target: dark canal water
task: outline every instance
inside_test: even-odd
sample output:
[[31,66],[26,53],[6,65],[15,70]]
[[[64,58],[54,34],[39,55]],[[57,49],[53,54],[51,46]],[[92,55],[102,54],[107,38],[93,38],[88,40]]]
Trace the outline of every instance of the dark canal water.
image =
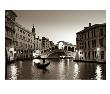
[[[49,59],[48,61],[46,58],[46,63],[50,61],[50,65],[48,66],[46,70],[38,69],[33,62],[33,61],[17,61],[11,64],[8,64],[7,69],[7,78],[5,79],[12,80],[32,80],[30,79],[35,80],[99,80],[104,79],[105,81],[106,77],[106,64],[89,63],[85,63],[81,62],[78,63],[73,61],[73,60],[66,59],[54,60],[53,59],[51,60]],[[35,61],[37,60],[33,60]]]

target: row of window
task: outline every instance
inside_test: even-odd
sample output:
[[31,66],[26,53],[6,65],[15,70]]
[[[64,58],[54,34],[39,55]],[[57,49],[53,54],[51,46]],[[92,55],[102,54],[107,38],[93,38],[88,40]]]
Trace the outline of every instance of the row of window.
[[[87,54],[86,51],[84,55],[85,59],[93,59],[93,60],[97,58],[98,58],[96,51],[89,51]],[[104,51],[101,51],[100,56],[101,59],[104,59]],[[83,52],[80,52],[80,54],[83,54]],[[83,57],[80,57],[80,59],[83,59]]]
[[33,46],[29,44],[24,44],[26,43],[19,42],[20,45],[18,45],[18,42],[15,42],[14,45],[17,46],[27,48],[32,48]]
[[[24,32],[27,32],[21,29],[19,27],[17,31],[19,31],[24,34],[27,34]],[[28,37],[30,37],[32,35],[29,33],[27,33]]]
[[36,48],[38,49],[42,49],[42,46],[41,45],[37,45]]
[[46,47],[50,47],[49,41],[47,42],[42,42],[42,46],[48,48]]
[[13,37],[13,31],[12,31],[8,29],[7,28],[5,34],[8,36]]
[[[77,38],[81,40],[84,39],[91,38],[89,37],[93,38],[91,37],[96,37],[96,32],[94,28],[92,31],[85,33],[77,34]],[[103,36],[104,34],[104,29],[102,27],[100,30],[99,36]],[[90,37],[90,35],[91,35],[91,36]]]
[[16,53],[20,54],[18,53],[23,54],[33,53],[33,51],[31,50],[22,50],[18,49],[16,50],[15,48]]
[[30,42],[32,43],[32,39],[28,38],[26,38],[26,37],[16,33],[16,37],[25,41]]
[[[95,48],[97,43],[96,44],[96,40],[91,40],[93,41],[89,41],[84,43],[80,43],[79,48],[81,49],[85,48],[85,50],[87,45],[89,49],[91,47],[94,48]],[[99,38],[99,43],[100,47],[104,47],[104,39],[102,37],[100,40]],[[91,44],[91,42],[92,42],[92,43]],[[86,45],[86,43],[87,43],[87,44]]]

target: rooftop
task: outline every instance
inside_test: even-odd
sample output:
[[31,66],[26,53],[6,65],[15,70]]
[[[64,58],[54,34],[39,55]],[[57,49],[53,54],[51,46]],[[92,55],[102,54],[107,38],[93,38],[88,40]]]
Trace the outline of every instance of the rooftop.
[[91,29],[101,26],[106,26],[106,23],[101,24],[97,24],[91,25],[91,24],[90,22],[88,27],[84,27],[84,29],[79,32],[75,33],[77,34],[83,32],[85,32]]
[[15,21],[15,25],[27,32],[29,33],[33,33],[27,29],[20,24],[16,22]]

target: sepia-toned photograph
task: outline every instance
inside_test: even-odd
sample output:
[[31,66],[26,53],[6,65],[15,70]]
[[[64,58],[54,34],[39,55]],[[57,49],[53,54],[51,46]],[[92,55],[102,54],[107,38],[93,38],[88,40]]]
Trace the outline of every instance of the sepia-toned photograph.
[[106,80],[106,10],[5,10],[5,80]]

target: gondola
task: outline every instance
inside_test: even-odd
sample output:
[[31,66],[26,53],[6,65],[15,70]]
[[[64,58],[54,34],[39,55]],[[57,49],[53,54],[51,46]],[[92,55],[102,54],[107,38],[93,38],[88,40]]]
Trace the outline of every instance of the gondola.
[[42,69],[46,69],[46,68],[50,63],[50,62],[46,64],[35,63],[35,64],[37,67],[38,68]]

